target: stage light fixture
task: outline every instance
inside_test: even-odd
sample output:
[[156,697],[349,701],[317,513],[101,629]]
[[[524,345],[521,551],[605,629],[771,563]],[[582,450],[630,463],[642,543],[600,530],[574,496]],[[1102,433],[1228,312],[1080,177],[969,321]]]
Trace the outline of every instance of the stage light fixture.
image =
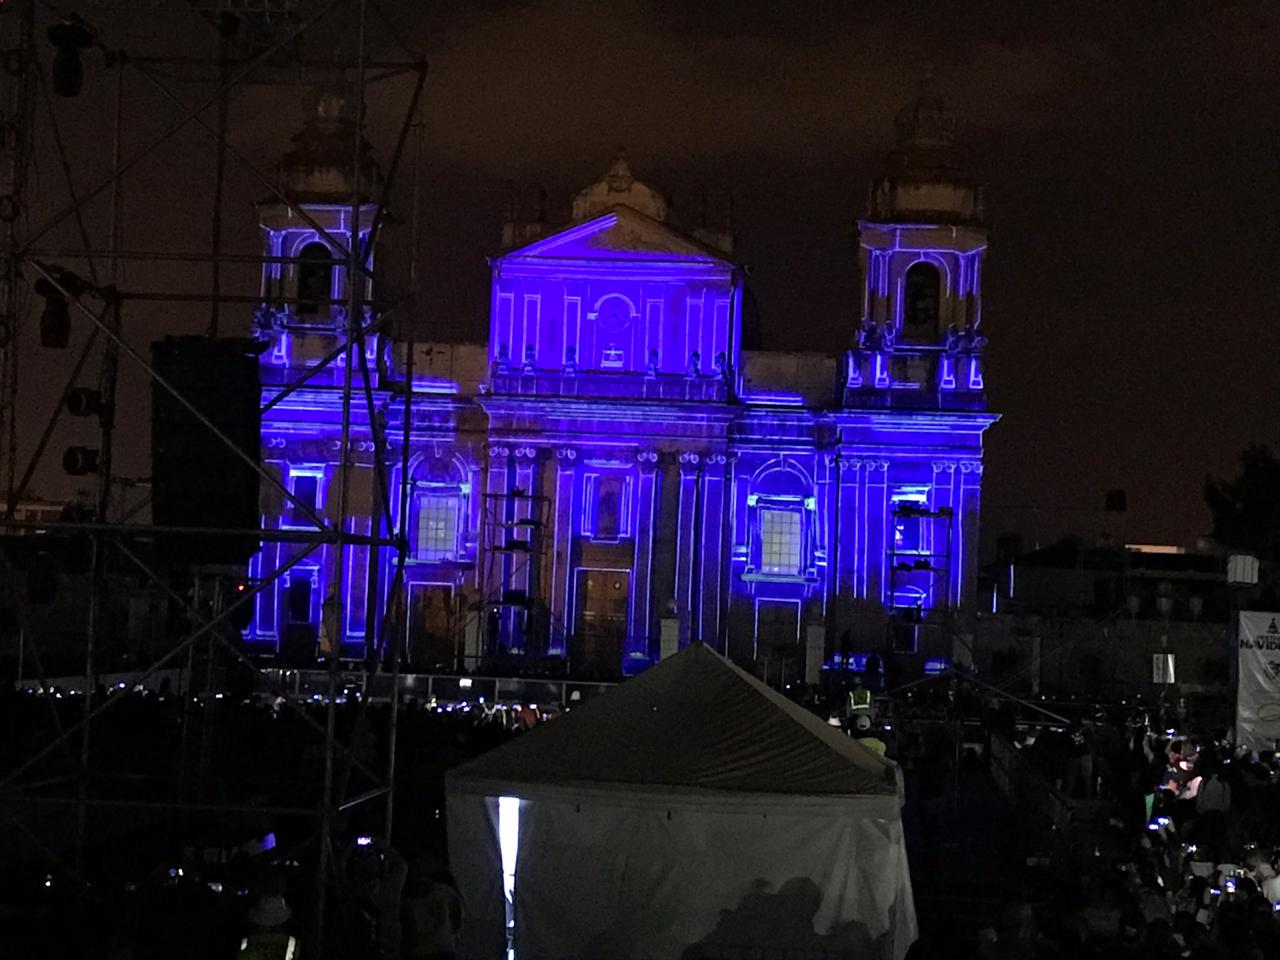
[[65,472],[72,476],[83,476],[97,472],[99,465],[100,455],[98,450],[81,446],[68,447],[63,456],[63,467]]
[[75,388],[68,394],[66,402],[66,409],[72,416],[81,417],[87,417],[101,414],[104,407],[103,398],[100,391],[89,388]]
[[76,17],[71,17],[48,28],[47,33],[48,40],[55,49],[52,71],[52,82],[54,93],[59,96],[68,98],[77,96],[82,89],[84,74],[81,51],[92,45],[94,34],[83,21]]
[[46,279],[40,278],[34,284],[34,292],[45,299],[45,303],[40,320],[40,337],[41,345],[50,349],[64,349],[68,346],[70,337],[70,309],[68,301],[58,289]]

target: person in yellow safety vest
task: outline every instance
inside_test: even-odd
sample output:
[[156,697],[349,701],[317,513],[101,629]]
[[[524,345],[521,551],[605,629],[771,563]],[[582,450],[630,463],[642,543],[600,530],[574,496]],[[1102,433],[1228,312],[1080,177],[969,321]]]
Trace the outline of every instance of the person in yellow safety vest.
[[872,733],[872,723],[869,716],[863,714],[857,716],[855,720],[855,741],[864,748],[879,756],[884,757],[886,752],[886,745],[884,741]]
[[283,928],[291,916],[291,911],[281,895],[263,895],[249,912],[248,919],[255,929],[242,940],[239,956],[240,960],[299,960],[298,941]]
[[848,695],[849,701],[849,711],[852,716],[856,716],[860,714],[870,715],[873,708],[872,696],[870,691],[858,680]]

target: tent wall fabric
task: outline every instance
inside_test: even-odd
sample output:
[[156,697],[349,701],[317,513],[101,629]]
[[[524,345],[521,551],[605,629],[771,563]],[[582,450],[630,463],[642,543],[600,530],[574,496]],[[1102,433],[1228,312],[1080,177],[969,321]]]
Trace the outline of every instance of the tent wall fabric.
[[451,772],[447,780],[450,856],[467,908],[462,955],[470,960],[495,960],[502,952],[507,919],[499,844],[515,836],[510,824],[500,839],[496,811],[499,797],[518,798],[518,851],[514,852],[514,944],[516,960],[697,960],[714,957],[874,958],[901,960],[917,932],[900,816],[900,780],[894,767],[701,645],[694,645],[595,701]]
[[464,900],[465,957],[504,959],[507,946],[505,904],[498,824],[498,798],[466,793],[451,794],[447,797],[446,812],[451,868]]

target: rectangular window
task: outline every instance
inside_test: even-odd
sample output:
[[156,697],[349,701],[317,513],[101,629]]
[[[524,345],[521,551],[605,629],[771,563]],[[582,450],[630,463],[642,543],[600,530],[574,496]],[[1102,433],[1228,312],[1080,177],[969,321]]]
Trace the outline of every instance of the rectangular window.
[[801,515],[799,511],[789,510],[765,509],[760,511],[760,531],[761,543],[760,568],[762,572],[792,576],[801,573],[802,546]]
[[456,558],[459,523],[460,499],[455,495],[425,494],[419,496],[417,510],[416,559],[432,561],[449,560]]
[[892,494],[892,527],[894,552],[900,554],[921,554],[929,552],[928,527],[930,516],[928,509],[928,487],[902,487]]
[[312,614],[311,608],[312,600],[312,583],[310,575],[302,574],[298,576],[289,578],[287,601],[289,622],[295,624],[306,624],[311,622]]
[[[320,477],[313,474],[295,474],[293,480],[292,493],[296,500],[313,510],[318,510],[319,500]],[[291,522],[310,525],[311,522],[297,505],[291,503],[289,512]]]

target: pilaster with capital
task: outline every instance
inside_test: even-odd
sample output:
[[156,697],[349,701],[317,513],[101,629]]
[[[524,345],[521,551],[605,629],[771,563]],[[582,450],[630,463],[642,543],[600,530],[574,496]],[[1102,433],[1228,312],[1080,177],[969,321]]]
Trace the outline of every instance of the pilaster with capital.
[[861,573],[865,568],[866,537],[862,506],[865,500],[864,484],[866,475],[861,458],[837,454],[832,465],[834,480],[831,498],[834,502],[831,517],[831,536],[829,542],[828,561],[834,596],[850,598],[863,596],[866,590]]
[[835,596],[838,588],[837,565],[839,553],[838,534],[839,456],[834,453],[826,453],[821,456],[817,479],[818,523],[815,536],[819,561],[825,564],[826,576],[824,587],[828,604]]
[[705,642],[717,647],[719,641],[724,592],[727,587],[725,580],[727,521],[726,477],[730,458],[725,453],[712,452],[704,457],[700,481],[701,487],[697,547],[701,554],[699,573],[698,627],[692,633]]
[[675,598],[681,617],[681,645],[687,644],[692,634],[698,613],[697,607],[700,597],[695,591],[694,569],[699,560],[696,544],[696,527],[699,478],[702,465],[701,455],[695,452],[683,452],[678,456],[679,487],[678,525],[676,559]]
[[952,560],[958,577],[957,594],[957,605],[971,597],[976,585],[981,487],[984,468],[980,460],[963,460],[958,463],[958,507],[956,511],[953,556]]
[[863,510],[865,551],[861,570],[863,587],[861,595],[883,603],[887,602],[886,592],[888,579],[886,575],[886,556],[889,518],[887,473],[889,462],[882,459],[864,459],[861,464],[863,476]]
[[[961,475],[955,460],[940,459],[932,461],[932,481],[930,489],[930,510],[952,509],[951,521],[950,554],[946,559],[948,567],[948,581],[946,587],[946,602],[952,606],[957,602],[961,573],[956,561],[957,527],[961,514],[955,509],[959,494],[957,478]],[[936,543],[934,549],[945,544],[946,532],[946,521],[934,521],[932,535],[944,541],[941,545]]]
[[648,658],[653,629],[653,576],[654,540],[657,534],[657,519],[656,512],[659,478],[659,453],[652,449],[642,449],[636,453],[637,475],[635,496],[633,584],[631,623],[629,627],[627,656],[639,659]]

